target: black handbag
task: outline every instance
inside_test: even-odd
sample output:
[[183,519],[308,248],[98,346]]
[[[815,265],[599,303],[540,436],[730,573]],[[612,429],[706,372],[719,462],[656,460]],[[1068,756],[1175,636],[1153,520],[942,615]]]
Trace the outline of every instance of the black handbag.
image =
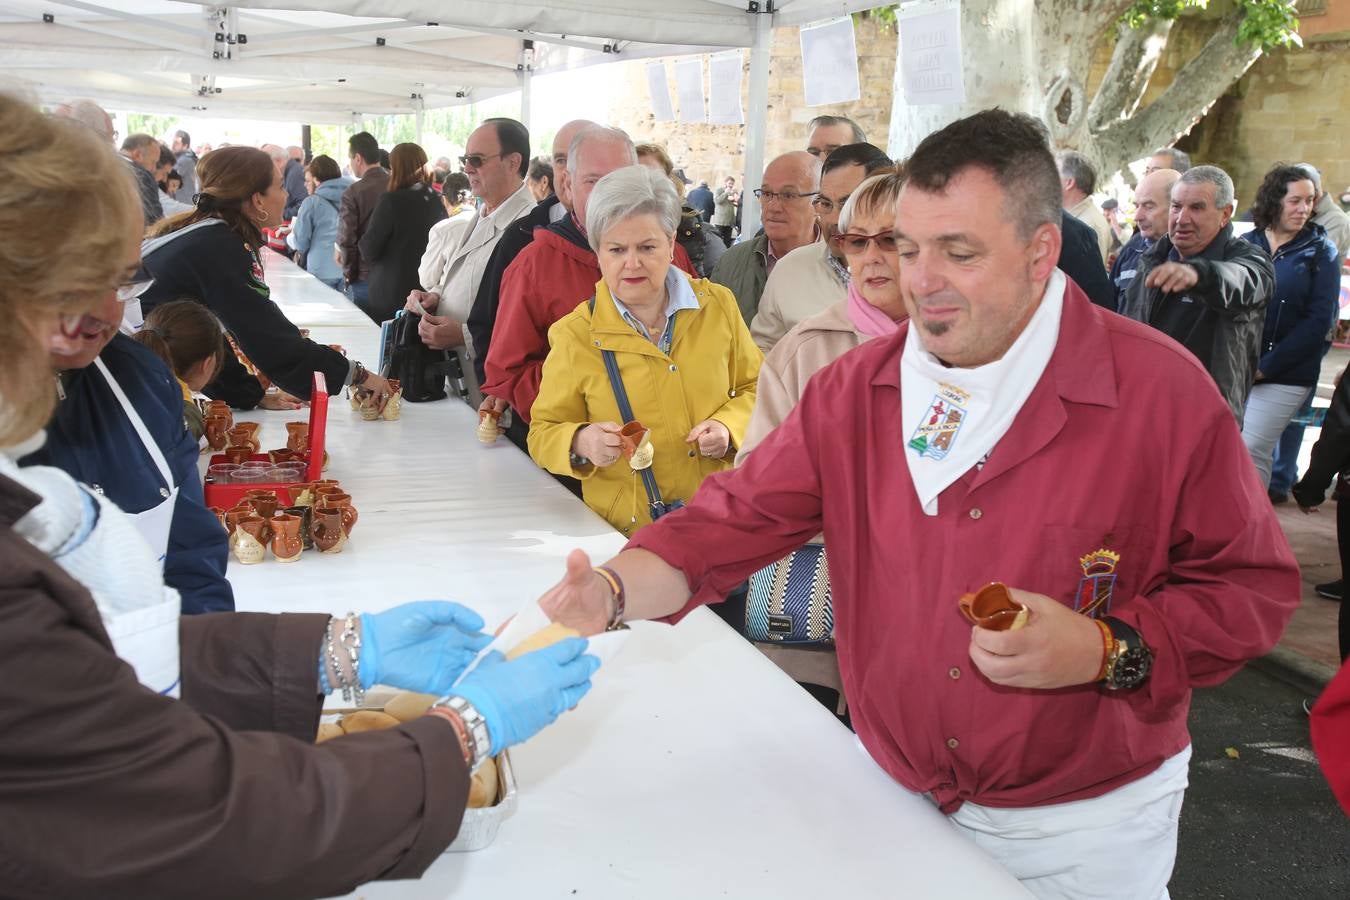
[[418,333],[421,315],[400,309],[393,320],[383,323],[381,336],[388,335],[388,343],[382,346],[381,374],[387,378],[397,379],[401,383],[403,401],[418,403],[446,399],[445,382],[451,371],[451,360],[456,358],[445,351],[431,349],[423,343]]

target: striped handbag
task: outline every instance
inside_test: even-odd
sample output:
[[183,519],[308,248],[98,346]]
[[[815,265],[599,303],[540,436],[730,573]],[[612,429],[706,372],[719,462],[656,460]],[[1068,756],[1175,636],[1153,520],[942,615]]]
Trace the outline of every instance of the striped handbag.
[[834,642],[834,622],[827,557],[823,546],[809,543],[783,559],[760,570],[751,576],[745,610],[745,637],[756,642],[801,646],[830,647]]

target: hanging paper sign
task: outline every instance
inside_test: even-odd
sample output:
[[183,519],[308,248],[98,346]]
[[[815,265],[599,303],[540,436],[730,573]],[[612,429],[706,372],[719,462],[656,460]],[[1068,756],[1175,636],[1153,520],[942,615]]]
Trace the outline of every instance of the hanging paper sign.
[[680,107],[679,120],[682,124],[703,123],[706,119],[702,58],[698,58],[677,60],[675,65],[677,92]]
[[710,86],[710,108],[708,121],[715,125],[737,125],[745,123],[741,98],[741,89],[744,63],[741,49],[712,55],[709,62]]
[[671,101],[665,65],[661,62],[649,63],[646,67],[646,75],[653,114],[657,122],[673,121],[675,117]]
[[807,106],[853,102],[860,99],[860,88],[854,26],[851,16],[844,17],[803,26],[800,30],[800,36],[805,102]]
[[900,44],[900,63],[905,101],[911,105],[947,105],[964,103],[965,99],[960,28],[960,0],[921,0],[901,7],[897,15]]

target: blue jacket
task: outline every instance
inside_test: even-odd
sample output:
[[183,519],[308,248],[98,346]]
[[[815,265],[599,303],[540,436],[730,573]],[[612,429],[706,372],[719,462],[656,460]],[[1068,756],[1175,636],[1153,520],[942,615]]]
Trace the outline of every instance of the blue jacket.
[[[172,517],[164,572],[165,582],[180,592],[183,614],[235,610],[232,589],[225,577],[228,555],[226,535],[215,515],[205,507],[198,465],[198,445],[183,425],[183,393],[168,367],[146,347],[119,333],[100,356],[139,414],[167,460],[179,491]],[[102,375],[92,366],[68,374],[64,398],[48,427],[47,444],[20,462],[25,465],[57,466],[82,483],[98,486],[107,498],[129,513],[141,513],[163,501],[161,475]]]
[[[1340,286],[1340,274],[1336,262],[1336,250],[1321,226],[1310,222],[1291,240],[1274,253],[1275,287],[1267,308],[1260,348],[1261,355],[1258,367],[1265,383],[1310,387],[1317,383],[1328,333],[1336,315]],[[1269,253],[1269,245],[1262,229],[1255,229],[1242,237]]]
[[301,203],[292,224],[295,250],[305,254],[305,268],[316,277],[325,281],[340,280],[343,276],[342,267],[333,260],[333,250],[337,240],[341,197],[346,188],[353,183],[350,178],[340,177],[321,183],[313,194]]
[[1140,257],[1151,248],[1152,243],[1136,230],[1129,240],[1119,251],[1110,272],[1110,276],[1116,288],[1118,309],[1123,307],[1126,292],[1136,275]]

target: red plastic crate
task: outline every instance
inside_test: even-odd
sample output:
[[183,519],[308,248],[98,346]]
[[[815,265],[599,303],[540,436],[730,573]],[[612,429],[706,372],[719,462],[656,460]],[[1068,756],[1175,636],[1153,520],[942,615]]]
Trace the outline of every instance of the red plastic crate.
[[[312,482],[322,479],[322,470],[326,440],[326,424],[328,407],[330,399],[324,374],[317,371],[313,373],[309,420],[309,445],[306,457],[305,481]],[[286,500],[285,506],[293,505],[294,497],[292,492],[299,484],[261,482],[249,484],[217,484],[208,475],[204,482],[204,499],[208,507],[229,509],[236,505],[248,491],[257,489],[276,490],[278,497]],[[222,452],[212,455],[208,465],[230,462]],[[261,452],[249,458],[264,461],[268,460],[267,452]]]

